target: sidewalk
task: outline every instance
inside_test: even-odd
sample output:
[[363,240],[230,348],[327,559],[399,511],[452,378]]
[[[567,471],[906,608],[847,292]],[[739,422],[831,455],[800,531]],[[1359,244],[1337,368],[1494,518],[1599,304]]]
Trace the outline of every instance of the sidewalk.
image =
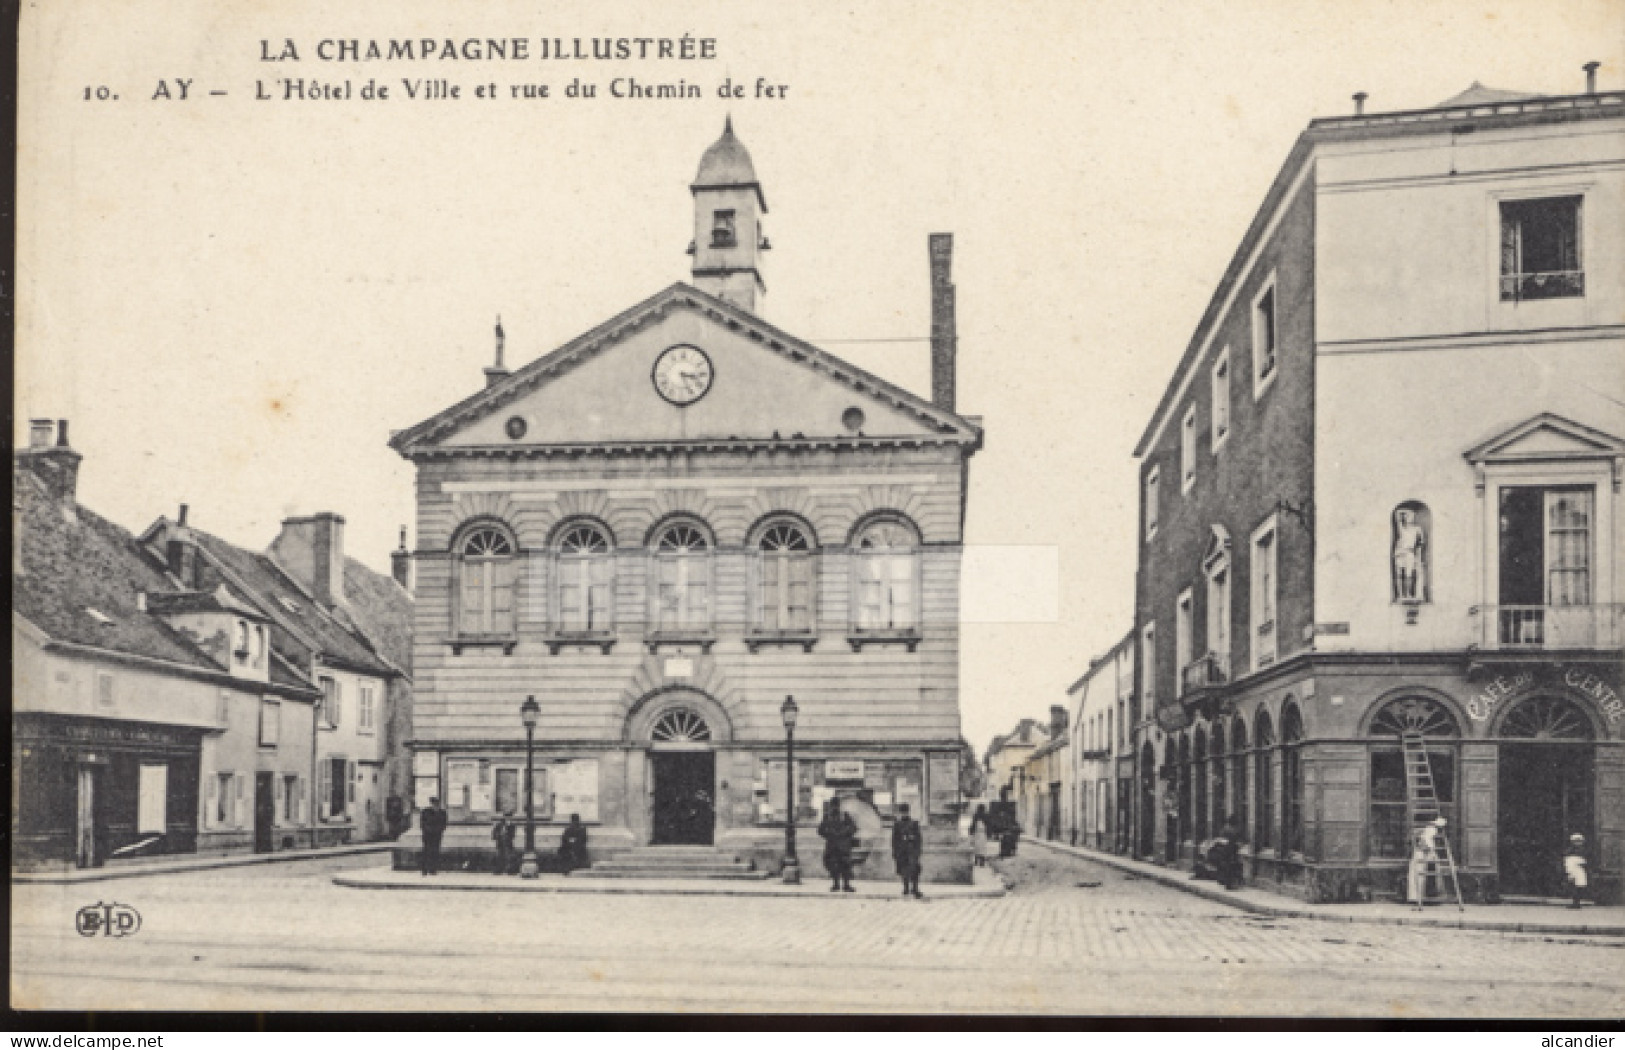
[[[775,879],[740,880],[668,879],[572,877],[560,874],[544,874],[530,880],[484,873],[446,872],[426,877],[415,871],[399,871],[383,868],[344,872],[332,877],[336,885],[359,889],[566,893],[645,895],[765,897],[792,897],[833,900],[880,900],[913,903],[912,898],[901,897],[900,882],[857,880],[854,893],[831,893],[822,874],[813,874],[798,885],[787,885]],[[926,884],[922,889],[925,904],[935,900],[956,900],[1004,896],[1006,887],[997,873],[975,868],[973,885]]]
[[396,847],[394,842],[375,842],[353,845],[263,853],[186,854],[113,861],[100,868],[56,870],[24,872],[12,871],[11,878],[14,883],[73,884],[155,875],[386,852]]
[[1254,914],[1286,918],[1305,918],[1330,922],[1405,925],[1508,932],[1625,936],[1625,907],[1587,905],[1578,911],[1551,905],[1467,905],[1464,913],[1453,904],[1430,905],[1424,912],[1417,912],[1408,904],[1390,901],[1338,904],[1312,904],[1259,889],[1226,890],[1215,881],[1193,879],[1191,873],[1091,849],[1024,837],[1022,847],[1037,846],[1085,859]]

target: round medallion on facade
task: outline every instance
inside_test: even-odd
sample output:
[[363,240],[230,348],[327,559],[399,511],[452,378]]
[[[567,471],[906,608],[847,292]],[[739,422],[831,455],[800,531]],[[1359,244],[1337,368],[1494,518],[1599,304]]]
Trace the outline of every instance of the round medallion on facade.
[[508,419],[505,424],[505,432],[510,439],[517,440],[523,437],[527,433],[528,425],[524,418],[516,415]]
[[704,351],[692,345],[679,344],[668,348],[656,359],[652,372],[653,383],[660,396],[672,404],[682,406],[696,402],[709,391],[714,377],[711,361]]

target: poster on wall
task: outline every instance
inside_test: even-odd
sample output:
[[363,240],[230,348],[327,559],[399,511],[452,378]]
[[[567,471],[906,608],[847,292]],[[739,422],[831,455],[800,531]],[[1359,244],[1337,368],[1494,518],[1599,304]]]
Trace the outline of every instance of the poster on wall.
[[930,813],[948,815],[956,813],[959,807],[959,755],[955,752],[930,754],[928,758],[928,781]]
[[473,800],[474,789],[478,774],[478,762],[467,760],[451,760],[446,763],[446,797],[442,800],[447,809],[469,809]]
[[573,814],[579,815],[583,822],[595,822],[599,820],[599,769],[597,759],[579,759],[549,766],[551,776],[538,781],[539,785],[544,785],[551,779],[551,811],[555,819],[566,819]]

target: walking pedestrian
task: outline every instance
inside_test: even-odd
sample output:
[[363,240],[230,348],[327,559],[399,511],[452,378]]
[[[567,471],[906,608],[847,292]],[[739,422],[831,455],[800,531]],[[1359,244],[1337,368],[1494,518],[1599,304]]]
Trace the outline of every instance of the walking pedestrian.
[[827,801],[817,832],[825,841],[824,864],[832,880],[831,892],[855,892],[851,880],[853,872],[852,853],[857,841],[857,827],[852,819],[841,807],[838,799],[832,798]]
[[1014,856],[1020,832],[1020,826],[1016,813],[1016,803],[1009,798],[1010,788],[1007,786],[1000,789],[1000,797],[989,812],[989,836],[996,836],[999,842],[999,858],[1007,858]]
[[1412,902],[1414,910],[1423,910],[1427,896],[1428,880],[1434,873],[1438,857],[1438,838],[1447,824],[1445,817],[1440,817],[1432,822],[1424,825],[1414,831],[1412,849],[1407,875],[1408,899]]
[[1584,852],[1585,844],[1584,836],[1580,834],[1571,834],[1563,860],[1564,871],[1571,898],[1570,909],[1578,909],[1582,907],[1582,899],[1588,887],[1588,862]]
[[588,854],[588,830],[577,813],[571,813],[568,823],[561,835],[560,846],[558,854],[561,865],[566,874],[575,870],[586,868],[590,866]]
[[420,869],[423,876],[436,875],[438,871],[442,838],[448,822],[446,811],[442,808],[438,797],[431,797],[428,807],[420,813],[419,821],[422,838],[422,846],[420,852]]
[[513,863],[515,832],[515,826],[511,819],[511,814],[506,812],[499,814],[493,826],[492,835],[496,851],[496,859],[494,865],[494,873],[500,875],[510,874]]
[[892,851],[895,865],[903,884],[903,895],[923,899],[919,886],[923,837],[920,825],[910,817],[908,804],[900,804],[892,835]]
[[1240,833],[1233,820],[1228,819],[1224,822],[1217,839],[1209,854],[1214,863],[1217,876],[1223,887],[1229,890],[1235,890],[1241,886],[1243,879],[1242,867],[1240,859]]
[[987,805],[977,805],[970,827],[974,850],[974,865],[979,866],[988,865],[991,859],[997,855],[998,849],[993,835]]

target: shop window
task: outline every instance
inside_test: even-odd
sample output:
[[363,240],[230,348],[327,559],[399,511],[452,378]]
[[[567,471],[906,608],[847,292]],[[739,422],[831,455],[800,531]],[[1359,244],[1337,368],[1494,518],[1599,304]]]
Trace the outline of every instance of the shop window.
[[1275,744],[1272,721],[1267,711],[1261,709],[1258,714],[1255,732],[1256,789],[1255,793],[1257,818],[1255,840],[1259,848],[1272,848],[1275,844],[1275,801],[1273,761]]
[[1500,204],[1501,234],[1500,295],[1502,302],[1584,296],[1584,278],[1580,254],[1581,196],[1567,196],[1548,199],[1505,201]]
[[1234,802],[1232,814],[1237,830],[1244,838],[1249,837],[1249,768],[1248,739],[1244,720],[1239,715],[1232,726],[1230,751],[1234,774],[1233,795]]
[[856,549],[857,588],[856,627],[858,631],[913,631],[919,626],[917,591],[917,533],[901,519],[885,518],[868,523],[857,536]]
[[666,525],[655,538],[656,602],[656,627],[659,632],[679,634],[708,631],[710,627],[711,545],[709,538],[696,522],[678,521]]
[[1584,741],[1594,739],[1595,731],[1590,720],[1575,702],[1566,698],[1553,696],[1537,696],[1522,701],[1508,713],[1500,729],[1499,736],[1520,739]]
[[1410,854],[1411,829],[1406,765],[1400,737],[1408,733],[1422,736],[1442,814],[1455,826],[1456,741],[1460,736],[1460,726],[1445,704],[1431,698],[1416,696],[1391,699],[1374,713],[1367,734],[1372,739],[1370,762],[1369,856],[1381,859],[1403,859]]
[[1192,839],[1199,844],[1208,837],[1209,795],[1208,768],[1208,741],[1205,731],[1197,729],[1192,750],[1193,804],[1194,825]]
[[615,571],[613,545],[606,530],[594,523],[580,522],[563,529],[557,548],[557,603],[555,623],[559,632],[566,634],[591,634],[607,631],[612,627]]
[[1303,736],[1301,717],[1296,705],[1287,705],[1282,718],[1282,841],[1284,850],[1289,853],[1301,853],[1304,848],[1304,786],[1301,751]]
[[770,524],[762,531],[757,543],[759,572],[758,623],[760,629],[770,632],[810,632],[813,626],[814,568],[813,545],[805,529],[795,522],[778,521]]
[[1215,725],[1210,745],[1209,763],[1211,782],[1212,827],[1215,833],[1221,830],[1231,813],[1225,752],[1225,735],[1222,725]]
[[515,579],[517,572],[517,545],[506,530],[494,524],[480,524],[468,530],[457,545],[455,569],[457,576],[456,630],[461,639],[510,638],[515,632]]

